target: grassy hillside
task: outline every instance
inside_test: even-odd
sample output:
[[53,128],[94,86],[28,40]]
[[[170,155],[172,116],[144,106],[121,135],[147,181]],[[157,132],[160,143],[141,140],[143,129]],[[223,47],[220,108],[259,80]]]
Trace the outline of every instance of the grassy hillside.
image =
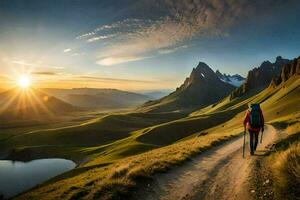
[[275,151],[268,157],[265,160],[266,165],[269,167],[273,180],[273,185],[275,193],[275,197],[278,199],[297,199],[300,195],[299,191],[300,179],[300,140],[300,113],[291,115],[284,117],[278,118],[272,122],[280,131],[279,139],[275,146]]
[[298,138],[298,142],[293,142],[295,143],[291,144],[289,148],[285,150],[283,150],[275,155],[276,159],[273,169],[275,177],[275,186],[277,190],[277,194],[279,198],[290,199],[290,200],[299,198],[300,194],[299,188],[300,184],[300,168],[299,170],[300,162],[300,141]]
[[[218,103],[199,110],[187,116],[182,118],[178,112],[170,113],[160,113],[156,114],[142,113],[129,114],[122,116],[108,116],[84,126],[84,129],[92,130],[90,134],[105,127],[113,128],[120,131],[120,137],[111,142],[100,137],[105,138],[105,131],[100,133],[98,142],[87,143],[88,146],[72,149],[62,148],[57,151],[71,152],[84,157],[89,157],[89,160],[81,164],[78,168],[39,187],[17,198],[20,199],[40,199],[47,198],[54,199],[58,198],[71,199],[77,198],[88,199],[94,198],[105,199],[110,199],[129,194],[131,188],[136,187],[139,181],[150,177],[155,173],[167,170],[171,167],[183,162],[192,156],[220,142],[236,135],[242,132],[242,121],[249,102],[260,102],[267,122],[273,122],[275,120],[298,116],[300,108],[299,105],[300,91],[299,87],[300,83],[299,74],[291,77],[286,81],[275,87],[269,87],[261,92],[253,91],[253,95],[241,97],[232,100],[228,97]],[[73,130],[80,132],[76,133],[68,130],[61,132],[58,135],[78,134],[78,136],[82,134],[79,127]],[[74,158],[74,155],[64,155],[68,158]],[[154,122],[152,121],[158,117],[161,119]],[[51,135],[57,136],[54,130]],[[129,125],[136,128],[128,129]],[[174,121],[170,120],[173,116]],[[43,135],[38,133],[37,136]],[[32,134],[32,138],[36,137]]]
[[222,135],[218,134],[210,134],[197,139],[192,139],[161,148],[156,149],[142,154],[118,160],[112,164],[99,163],[91,165],[88,164],[78,169],[68,173],[63,176],[63,179],[58,179],[51,181],[36,189],[15,199],[55,199],[59,198],[70,199],[78,198],[85,199],[112,199],[127,195],[131,188],[135,187],[138,181],[142,179],[148,178],[155,173],[167,170],[174,165],[179,164],[187,160],[192,156],[206,149],[220,141],[225,140],[232,136],[233,133],[229,132],[224,132]]
[[113,89],[107,89],[85,88],[74,88],[72,89],[42,89],[47,93],[57,97],[71,104],[81,108],[102,110],[126,108],[139,105],[144,103],[151,98],[148,96],[131,92],[124,91]]
[[63,115],[67,115],[71,113],[80,111],[81,110],[74,106],[59,99],[49,95],[36,89],[30,89],[26,90],[18,89],[13,89],[0,93],[0,104],[2,105],[0,109],[0,114],[1,126],[14,123],[16,127],[17,124],[28,123],[35,124],[33,123],[45,122],[48,120],[54,120],[58,118]]
[[[83,158],[98,152],[100,152],[109,147],[114,147],[116,141],[126,138],[131,136],[131,132],[139,129],[161,123],[182,117],[186,114],[180,113],[166,113],[162,114],[136,113],[125,113],[121,114],[117,114],[101,117],[76,125],[59,128],[41,129],[18,134],[11,132],[14,136],[10,137],[9,132],[6,131],[5,137],[9,139],[0,141],[0,152],[12,152],[9,157],[10,158],[25,160],[44,157],[52,157],[54,156],[72,159],[78,162]],[[0,130],[0,135],[3,133]]]
[[[258,92],[254,91],[248,95],[230,100],[229,96],[218,103],[194,112],[185,118],[151,127],[145,130],[144,134],[137,139],[142,142],[158,145],[166,145],[193,134],[229,121],[229,120],[233,122],[239,120],[235,124],[241,123],[243,117],[246,109],[248,108],[248,104],[256,102],[260,103],[267,122],[268,121],[296,112],[299,112],[300,108],[300,97],[300,80],[298,76],[293,77],[283,84],[275,88],[270,87],[253,96],[251,95]],[[206,130],[201,134],[207,134]],[[157,138],[161,138],[158,141]]]

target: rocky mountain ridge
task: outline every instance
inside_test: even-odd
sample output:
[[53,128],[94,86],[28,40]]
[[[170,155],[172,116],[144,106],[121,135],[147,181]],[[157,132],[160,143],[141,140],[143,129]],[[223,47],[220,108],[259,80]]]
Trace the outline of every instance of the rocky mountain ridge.
[[287,64],[291,62],[291,60],[285,59],[280,56],[278,56],[273,64],[269,61],[264,61],[259,67],[255,67],[255,68],[249,71],[246,79],[244,83],[238,88],[234,90],[231,94],[231,99],[242,96],[252,90],[257,89],[262,89],[267,88],[273,78],[278,75],[282,67]]

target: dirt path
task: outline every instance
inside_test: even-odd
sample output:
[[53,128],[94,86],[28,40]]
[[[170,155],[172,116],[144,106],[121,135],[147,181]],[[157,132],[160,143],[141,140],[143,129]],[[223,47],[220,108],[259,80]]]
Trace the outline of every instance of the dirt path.
[[[276,131],[272,126],[268,125],[264,133],[263,143],[259,145],[255,156],[249,156],[249,144],[247,143],[245,155],[246,155],[244,159],[242,157],[242,153],[243,137],[239,137],[220,146],[213,148],[205,153],[200,155],[191,161],[165,174],[159,174],[154,177],[154,181],[145,188],[137,192],[136,196],[140,199],[147,200],[161,199],[162,200],[178,200],[182,199],[186,200],[207,199],[211,200],[214,199],[250,199],[255,195],[251,194],[251,190],[249,186],[250,175],[252,171],[254,163],[259,156],[263,156],[266,149],[275,139]],[[249,141],[249,135],[246,140]]]

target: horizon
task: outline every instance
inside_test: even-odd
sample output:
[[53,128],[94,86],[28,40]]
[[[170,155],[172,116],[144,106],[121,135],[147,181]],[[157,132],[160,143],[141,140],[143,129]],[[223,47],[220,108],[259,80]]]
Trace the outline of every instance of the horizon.
[[296,0],[284,1],[247,1],[239,2],[219,1],[209,2],[197,1],[193,3],[161,0],[157,1],[151,0],[135,1],[131,0],[121,1],[115,0],[111,2],[99,1],[42,1],[30,0],[25,3],[17,1],[3,1],[0,5],[0,39],[1,48],[0,55],[0,82],[3,89],[14,87],[15,83],[25,74],[32,78],[32,85],[38,88],[76,88],[80,87],[93,88],[108,88],[129,91],[150,91],[173,90],[181,84],[191,71],[201,61],[206,63],[215,71],[219,69],[221,73],[232,74],[239,74],[246,77],[248,71],[258,66],[265,60],[274,61],[277,56],[292,59],[299,56],[300,44],[300,28],[297,24],[297,20],[300,16],[300,7]]
[[[145,94],[155,92],[160,92],[168,94],[176,90],[176,88],[180,86],[183,82],[189,76],[191,72],[189,72],[188,76],[184,77],[182,81],[179,85],[176,86],[171,88],[155,89],[156,88],[150,89],[135,89],[129,90],[116,88],[110,87],[92,87],[94,86],[88,87],[79,87],[81,86],[75,87],[61,87],[55,86],[51,87],[32,87],[32,89],[39,89],[43,90],[52,89],[71,90],[78,89],[97,89],[102,90],[100,89],[107,90],[117,90],[126,92],[130,92],[140,94]],[[0,88],[0,92],[4,92],[10,90],[18,88],[18,82],[21,80],[11,80],[11,86],[7,87]],[[246,76],[239,74],[229,74],[219,70],[219,69],[214,69],[208,64],[209,67],[215,72],[218,70],[220,71],[219,72],[226,75],[240,75],[244,78],[246,79],[248,75],[248,72],[260,66],[254,66],[250,68],[246,75]],[[297,58],[298,57],[292,58],[288,58],[278,55],[272,60],[264,60],[259,64],[261,64],[268,61],[272,63],[274,63],[275,62],[277,57],[282,57],[283,59],[287,59],[292,60]],[[193,67],[191,70],[195,68],[197,67]],[[198,63],[202,62],[203,61],[199,61]],[[129,80],[123,80],[126,81],[131,81]],[[237,87],[238,89],[238,86],[234,86]]]
[[90,200],[183,199],[187,200],[204,199],[293,199],[300,194],[300,27],[300,0],[46,0],[0,0],[0,199],[62,200],[67,199]]

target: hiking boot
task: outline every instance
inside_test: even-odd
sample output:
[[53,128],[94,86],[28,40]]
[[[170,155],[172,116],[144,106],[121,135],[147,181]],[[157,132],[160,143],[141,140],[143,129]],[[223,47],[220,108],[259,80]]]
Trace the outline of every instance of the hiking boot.
[[251,156],[254,155],[254,152],[252,151],[250,152]]

